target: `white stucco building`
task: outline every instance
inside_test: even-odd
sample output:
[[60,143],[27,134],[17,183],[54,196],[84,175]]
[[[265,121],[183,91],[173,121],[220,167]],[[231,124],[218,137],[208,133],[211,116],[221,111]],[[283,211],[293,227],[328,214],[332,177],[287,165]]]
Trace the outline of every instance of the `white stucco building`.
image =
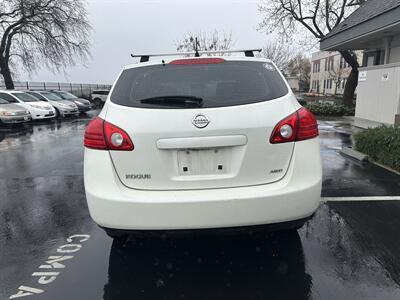
[[320,43],[321,50],[329,51],[348,50],[364,50],[363,66],[359,71],[359,81],[357,91],[356,118],[356,125],[361,127],[374,126],[381,124],[400,124],[400,0],[368,0],[344,21],[332,30]]
[[[351,69],[344,59],[342,57],[338,51],[320,51],[312,54],[311,63],[310,91],[311,93],[327,95],[336,95],[334,94],[343,95],[345,85]],[[357,50],[357,54],[360,64],[362,63],[362,52]]]

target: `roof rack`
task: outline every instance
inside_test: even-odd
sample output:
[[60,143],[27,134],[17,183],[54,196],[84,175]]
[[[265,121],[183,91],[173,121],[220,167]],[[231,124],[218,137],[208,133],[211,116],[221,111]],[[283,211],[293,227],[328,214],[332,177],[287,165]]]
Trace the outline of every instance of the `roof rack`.
[[131,54],[131,57],[135,58],[140,57],[140,62],[148,62],[151,56],[152,57],[157,57],[178,56],[191,56],[198,57],[203,54],[222,54],[239,53],[243,52],[244,53],[246,57],[255,57],[254,52],[260,52],[263,50],[261,49],[250,49],[246,50],[224,50],[208,51],[204,51],[182,52],[173,53],[161,54]]

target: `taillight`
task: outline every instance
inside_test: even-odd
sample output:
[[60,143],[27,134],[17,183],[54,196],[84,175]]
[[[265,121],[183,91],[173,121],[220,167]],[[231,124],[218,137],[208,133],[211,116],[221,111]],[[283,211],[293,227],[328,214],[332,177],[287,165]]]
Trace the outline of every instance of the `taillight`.
[[104,122],[105,121],[98,117],[94,119],[88,124],[88,125],[85,131],[84,138],[84,146],[88,148],[102,150],[107,150],[107,146],[106,141],[104,135],[103,124]]
[[316,137],[319,135],[318,126],[317,121],[313,114],[304,107],[297,111],[298,119],[299,117],[298,125],[298,129],[296,139],[298,141],[309,139]]
[[90,122],[87,127],[85,132],[84,139],[84,146],[88,148],[100,150],[132,151],[135,148],[130,138],[126,132],[120,128],[112,124],[107,122],[99,117],[97,117]]
[[293,114],[287,117],[278,123],[275,127],[271,136],[270,141],[273,144],[300,141],[313,138],[319,135],[317,122],[313,114],[304,107],[297,111]]
[[225,62],[225,60],[221,58],[195,58],[193,59],[179,59],[171,61],[169,64],[174,65],[189,65],[208,64],[216,64]]

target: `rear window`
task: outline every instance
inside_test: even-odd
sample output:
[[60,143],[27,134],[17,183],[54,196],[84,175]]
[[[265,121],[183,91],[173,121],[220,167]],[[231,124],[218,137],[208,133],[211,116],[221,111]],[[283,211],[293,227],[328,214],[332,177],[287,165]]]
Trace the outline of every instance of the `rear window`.
[[180,99],[185,97],[202,99],[200,107],[205,108],[241,105],[266,101],[281,97],[288,93],[287,86],[277,70],[271,63],[261,62],[226,61],[218,64],[180,65],[174,65],[168,64],[134,68],[123,71],[115,86],[111,96],[111,101],[117,104],[130,107],[153,108],[187,108],[180,101],[178,106],[170,101],[144,101],[142,100],[166,97],[176,97]]
[[32,96],[38,99],[39,100],[43,101],[47,101],[46,98],[39,94],[40,93],[30,92],[28,91],[27,93]]

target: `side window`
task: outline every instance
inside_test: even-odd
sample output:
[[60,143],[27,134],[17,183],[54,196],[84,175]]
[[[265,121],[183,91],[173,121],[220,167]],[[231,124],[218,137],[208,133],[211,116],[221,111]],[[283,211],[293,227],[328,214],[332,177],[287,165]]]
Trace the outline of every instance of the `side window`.
[[7,102],[12,103],[19,103],[16,99],[8,94],[4,93],[0,93],[0,98],[7,101]]

